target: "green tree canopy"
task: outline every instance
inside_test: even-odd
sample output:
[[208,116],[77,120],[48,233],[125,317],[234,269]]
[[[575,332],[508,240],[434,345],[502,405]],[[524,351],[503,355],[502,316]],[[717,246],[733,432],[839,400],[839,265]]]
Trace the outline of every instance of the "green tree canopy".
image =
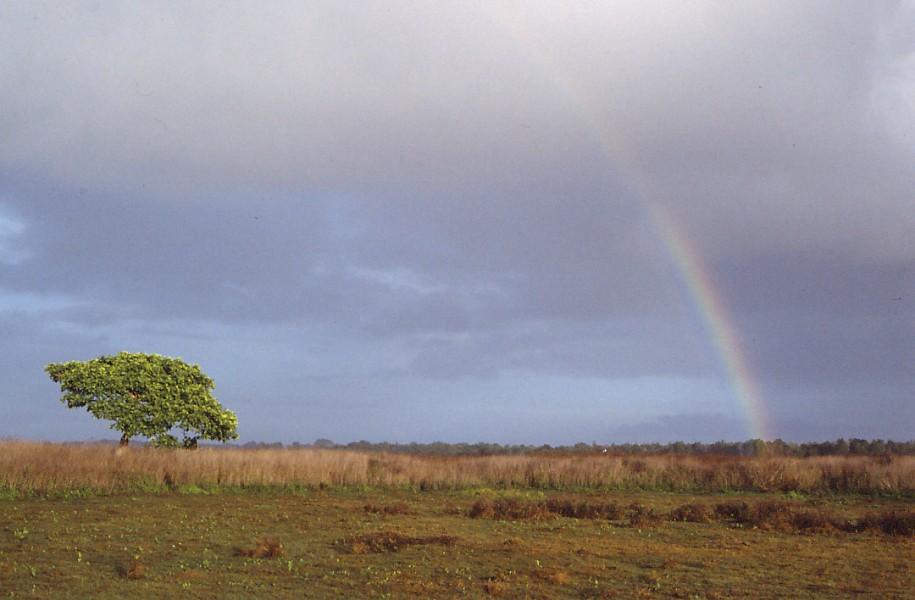
[[176,446],[180,442],[171,432],[174,428],[182,431],[184,447],[195,447],[199,438],[224,442],[238,437],[235,413],[223,409],[211,392],[214,386],[213,380],[201,372],[199,366],[187,364],[179,358],[171,358],[153,354],[121,352],[113,356],[104,356],[89,360],[49,364],[44,368],[52,380],[59,384],[64,395],[60,400],[70,408],[86,407],[89,413],[98,418],[112,421],[110,428],[122,433],[121,444],[126,445],[133,436],[144,436],[160,446]]

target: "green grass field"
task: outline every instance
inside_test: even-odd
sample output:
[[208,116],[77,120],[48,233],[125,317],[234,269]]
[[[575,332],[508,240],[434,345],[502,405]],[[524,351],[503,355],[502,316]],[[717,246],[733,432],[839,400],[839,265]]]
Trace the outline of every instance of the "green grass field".
[[0,500],[0,598],[249,598],[403,598],[598,598],[663,597],[680,598],[911,598],[915,587],[915,540],[911,499],[837,494],[806,496],[795,494],[688,494],[663,492],[502,490],[482,487],[430,491],[353,487],[346,488],[204,492],[199,488],[154,493],[34,495]]

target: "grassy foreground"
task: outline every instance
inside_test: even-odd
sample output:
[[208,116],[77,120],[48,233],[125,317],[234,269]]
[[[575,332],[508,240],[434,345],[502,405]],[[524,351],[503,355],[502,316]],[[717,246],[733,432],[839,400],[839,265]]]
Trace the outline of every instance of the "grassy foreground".
[[[732,495],[725,497],[653,493],[548,492],[471,489],[445,492],[319,490],[299,494],[255,492],[206,495],[181,493],[8,500],[0,502],[0,589],[4,597],[33,598],[209,598],[278,597],[299,598],[412,597],[601,598],[622,597],[723,598],[908,598],[915,587],[915,539],[911,536],[883,532],[878,523],[855,530],[841,531],[825,521],[797,522],[789,514],[830,514],[844,521],[867,521],[867,514],[913,514],[898,501],[840,497],[827,500]],[[774,509],[790,516],[752,525],[736,513],[767,513]]]
[[907,461],[848,462],[684,461],[667,457],[623,464],[625,457],[503,457],[424,459],[340,452],[291,454],[224,451],[168,452],[0,443],[0,598],[247,598],[251,597],[306,598],[612,598],[648,597],[693,598],[909,598],[915,585],[915,510]]

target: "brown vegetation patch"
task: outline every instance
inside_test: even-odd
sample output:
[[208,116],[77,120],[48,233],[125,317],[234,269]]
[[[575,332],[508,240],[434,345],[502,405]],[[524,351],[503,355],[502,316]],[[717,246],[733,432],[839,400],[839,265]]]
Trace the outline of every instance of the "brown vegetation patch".
[[839,517],[829,507],[801,508],[782,500],[768,500],[752,505],[742,501],[733,501],[716,505],[715,514],[723,521],[729,521],[735,524],[765,530],[815,533],[813,532],[826,533],[836,531],[852,532],[866,528]]
[[407,547],[417,545],[437,545],[452,546],[456,544],[457,538],[445,535],[422,537],[415,537],[393,532],[387,531],[368,534],[338,541],[337,545],[352,554],[397,552]]
[[511,583],[498,574],[497,576],[486,577],[482,579],[482,588],[487,595],[494,597],[503,597],[511,591]]
[[547,583],[553,585],[563,585],[569,583],[569,575],[564,571],[560,569],[541,569],[532,572],[531,577],[535,580],[543,583]]
[[618,519],[621,514],[621,510],[615,502],[601,503],[595,503],[583,501],[575,502],[567,499],[563,500],[556,499],[547,500],[547,508],[550,512],[563,517],[579,519],[604,519],[611,520]]
[[652,508],[648,508],[638,503],[634,503],[629,506],[628,523],[631,527],[647,527],[658,526],[666,519]]
[[720,519],[729,520],[738,524],[746,524],[750,522],[750,507],[748,503],[744,501],[729,501],[716,504],[715,509],[715,513]]
[[711,522],[712,512],[707,505],[696,503],[689,503],[681,506],[673,510],[670,514],[670,520],[673,521],[698,523]]
[[518,498],[500,498],[496,499],[484,498],[474,503],[469,512],[470,518],[500,520],[526,520],[551,518],[554,516],[544,502]]
[[782,530],[784,531],[793,529],[794,518],[795,514],[793,507],[787,502],[782,500],[768,500],[757,503],[750,511],[749,525],[763,529]]
[[892,510],[879,513],[872,513],[867,515],[858,522],[858,527],[867,530],[878,531],[888,535],[897,536],[911,536],[915,535],[915,510]]
[[771,531],[822,533],[874,531],[894,536],[915,536],[915,511],[899,510],[867,515],[856,522],[840,517],[828,506],[803,507],[781,499],[763,500],[753,504],[738,499],[716,504],[714,508],[701,503],[690,503],[682,505],[665,514],[636,502],[623,509],[613,502],[603,503],[554,498],[545,501],[516,498],[485,499],[477,500],[468,513],[471,518],[499,520],[541,520],[559,517],[578,519],[602,519],[620,522],[631,527],[658,527],[666,521],[698,523],[729,523],[739,526]]
[[565,499],[533,500],[517,498],[503,498],[495,499],[485,498],[479,500],[471,507],[469,514],[470,518],[500,520],[539,520],[560,517],[579,519],[604,519],[611,520],[619,518],[622,512],[620,508],[613,502],[605,503],[598,503]]
[[141,579],[145,578],[145,572],[146,568],[144,564],[138,560],[134,560],[129,566],[125,573],[125,577],[128,579]]
[[282,542],[275,538],[264,538],[250,548],[235,548],[235,555],[254,558],[267,558],[282,557],[285,553],[285,549]]

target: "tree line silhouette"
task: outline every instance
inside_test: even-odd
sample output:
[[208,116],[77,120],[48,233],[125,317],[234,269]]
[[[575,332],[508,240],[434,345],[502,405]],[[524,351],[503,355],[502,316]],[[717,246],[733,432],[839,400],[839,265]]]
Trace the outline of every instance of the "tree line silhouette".
[[834,441],[795,443],[778,439],[770,441],[755,439],[739,442],[717,441],[713,443],[694,442],[599,444],[595,442],[555,446],[547,445],[506,445],[484,442],[472,443],[450,443],[444,442],[422,443],[402,443],[358,441],[345,444],[338,444],[328,439],[319,439],[309,445],[296,442],[286,446],[281,443],[249,442],[241,446],[247,448],[294,448],[303,447],[429,456],[461,456],[539,454],[599,454],[622,455],[657,455],[661,454],[739,456],[753,457],[762,456],[806,457],[817,456],[862,456],[915,455],[915,440],[903,442],[882,439],[868,440],[857,438],[846,439],[840,438]]

